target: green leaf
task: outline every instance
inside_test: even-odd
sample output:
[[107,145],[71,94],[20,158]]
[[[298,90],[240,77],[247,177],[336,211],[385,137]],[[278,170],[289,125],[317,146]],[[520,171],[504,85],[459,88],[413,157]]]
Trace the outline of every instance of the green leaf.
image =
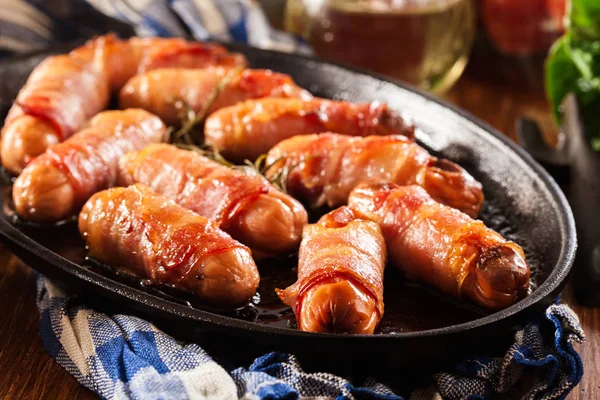
[[569,93],[574,93],[580,106],[581,116],[592,147],[595,151],[600,151],[600,0],[572,0],[570,12],[569,32],[559,39],[550,50],[546,63],[546,79],[545,83],[547,96],[551,104],[553,113],[558,123],[562,122],[562,102]]
[[582,77],[580,69],[574,61],[570,49],[570,35],[567,34],[557,41],[550,50],[549,56],[546,62],[545,71],[545,80],[546,92],[556,119],[559,123],[562,121],[561,109],[561,105],[565,97],[570,93],[576,91],[577,80]]
[[569,18],[569,28],[576,38],[596,39],[600,39],[600,0],[572,0]]

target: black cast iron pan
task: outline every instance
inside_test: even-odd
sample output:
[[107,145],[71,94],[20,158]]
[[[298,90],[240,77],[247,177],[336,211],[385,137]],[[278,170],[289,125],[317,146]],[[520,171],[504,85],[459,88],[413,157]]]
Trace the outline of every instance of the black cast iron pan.
[[[576,233],[571,211],[563,195],[549,175],[527,154],[501,134],[464,112],[429,95],[388,79],[315,59],[246,47],[232,44],[233,49],[244,53],[254,68],[268,68],[290,74],[297,83],[319,96],[356,101],[383,101],[412,119],[418,128],[418,140],[432,151],[459,163],[483,183],[486,197],[482,218],[487,224],[523,246],[532,267],[533,290],[529,296],[508,309],[488,315],[442,298],[422,288],[412,286],[392,271],[386,274],[385,295],[386,311],[380,332],[371,336],[356,336],[306,333],[294,330],[292,312],[272,298],[272,289],[294,280],[293,259],[279,260],[261,266],[261,298],[253,305],[233,313],[210,310],[181,299],[166,290],[145,287],[110,273],[105,269],[84,262],[84,247],[74,224],[50,228],[36,228],[15,224],[10,215],[10,184],[3,185],[4,212],[0,220],[0,235],[13,252],[34,268],[84,294],[86,300],[109,312],[134,313],[157,322],[160,327],[179,338],[201,342],[214,355],[255,356],[265,351],[280,350],[297,354],[308,368],[354,374],[383,372],[390,374],[399,369],[426,365],[433,366],[484,351],[493,351],[509,342],[515,329],[529,321],[552,302],[562,288],[573,261],[576,247]],[[46,56],[66,49],[54,49],[0,63],[0,108],[6,112],[29,73]]]

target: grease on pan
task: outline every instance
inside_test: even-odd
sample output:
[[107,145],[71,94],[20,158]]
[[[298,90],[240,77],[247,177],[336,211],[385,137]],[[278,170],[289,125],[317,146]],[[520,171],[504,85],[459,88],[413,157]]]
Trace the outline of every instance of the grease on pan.
[[[273,326],[296,328],[295,318],[292,309],[281,303],[274,291],[275,287],[287,287],[297,279],[297,257],[293,256],[257,261],[261,279],[257,293],[245,306],[232,310],[218,309],[203,302],[196,297],[165,285],[159,285],[123,274],[117,273],[108,266],[86,259],[86,252],[75,223],[68,223],[39,230],[39,225],[25,222],[18,225],[19,229],[45,247],[75,263],[130,286],[170,301],[242,320]],[[429,330],[453,325],[478,319],[487,313],[465,302],[461,302],[442,295],[426,287],[406,282],[401,275],[392,268],[387,268],[384,283],[384,293],[385,313],[375,334],[390,334]],[[481,219],[491,228],[502,234],[507,239],[519,243],[525,251],[531,270],[531,292],[546,279],[548,272],[539,267],[541,262],[534,248],[524,235],[515,230],[515,222],[504,214],[502,204],[499,200],[487,196],[481,214]],[[9,187],[4,187],[4,216],[11,219],[14,214]],[[319,217],[320,211],[310,216],[313,222]],[[56,233],[49,236],[49,230]]]

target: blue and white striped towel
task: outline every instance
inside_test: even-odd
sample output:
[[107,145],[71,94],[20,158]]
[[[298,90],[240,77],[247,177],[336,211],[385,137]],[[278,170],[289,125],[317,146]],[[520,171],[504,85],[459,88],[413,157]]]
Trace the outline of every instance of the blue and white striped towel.
[[[271,352],[257,359],[249,366],[227,371],[213,360],[206,351],[197,345],[180,343],[148,322],[131,315],[108,315],[95,311],[84,304],[79,297],[65,293],[49,280],[40,277],[38,281],[38,305],[41,315],[40,331],[43,343],[49,354],[81,383],[106,399],[259,399],[263,400],[314,399],[402,399],[386,386],[370,379],[358,388],[347,380],[327,373],[305,373],[293,355]],[[582,342],[585,337],[576,315],[565,305],[550,306],[545,314],[515,334],[515,342],[502,358],[479,358],[466,360],[459,364],[455,371],[436,374],[431,387],[414,391],[409,398],[416,400],[451,399],[482,399],[494,393],[510,394],[519,380],[526,375],[535,382],[525,399],[562,399],[577,385],[583,373],[582,361],[572,345]],[[544,342],[542,332],[554,330],[554,342]]]
[[[388,387],[370,380],[357,387],[347,380],[327,373],[305,373],[293,355],[271,353],[257,359],[249,366],[228,371],[213,360],[199,345],[179,343],[148,322],[130,315],[105,315],[87,306],[76,296],[64,292],[42,276],[38,281],[38,305],[41,316],[40,331],[45,348],[51,356],[80,382],[102,397],[109,399],[310,399],[400,399]],[[39,49],[55,43],[85,39],[110,30],[125,35],[133,33],[143,36],[178,36],[190,34],[198,40],[212,39],[244,41],[259,47],[290,51],[309,52],[308,48],[300,41],[270,28],[260,8],[250,0],[0,0],[0,56]],[[525,399],[562,399],[580,381],[583,371],[581,360],[572,343],[582,342],[585,337],[576,315],[565,305],[555,304],[515,335],[515,342],[502,358],[481,358],[465,360],[454,371],[436,374],[431,387],[413,391],[410,399],[480,399],[495,393],[509,394],[522,376],[533,377],[534,384]],[[554,331],[554,342],[545,342],[541,331]]]
[[40,331],[43,343],[48,353],[81,383],[105,399],[272,399],[321,398],[390,400],[399,398],[385,386],[371,381],[358,389],[345,379],[326,373],[305,373],[294,356],[278,353],[271,353],[257,359],[251,366],[228,371],[213,361],[206,351],[196,344],[181,344],[148,322],[130,315],[117,315],[109,316],[87,307],[78,297],[66,294],[50,281],[40,276],[38,280],[38,305],[41,315]]
[[109,30],[126,35],[134,33],[140,36],[191,36],[198,40],[214,39],[224,41],[236,41],[245,42],[257,47],[288,52],[312,53],[310,49],[302,40],[271,28],[265,16],[257,2],[253,0],[0,0],[0,55],[41,49],[57,42],[70,42],[90,38],[95,35],[102,34]]

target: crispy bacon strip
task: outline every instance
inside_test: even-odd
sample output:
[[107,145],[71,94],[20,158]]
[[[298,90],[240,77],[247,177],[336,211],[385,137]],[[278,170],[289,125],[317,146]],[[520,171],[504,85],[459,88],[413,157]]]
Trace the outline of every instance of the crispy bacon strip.
[[316,98],[310,101],[298,99],[264,98],[266,99],[250,100],[240,104],[218,110],[207,119],[204,130],[206,143],[215,147],[228,158],[237,162],[247,159],[253,160],[281,141],[293,136],[332,131],[353,136],[386,135],[397,134],[413,139],[415,129],[406,123],[401,117],[386,106],[377,102],[360,104]]
[[450,296],[468,299],[480,306],[492,310],[508,307],[526,295],[529,287],[530,270],[521,247],[514,243],[506,240],[499,234],[488,228],[481,221],[472,219],[464,213],[436,202],[419,186],[399,186],[387,182],[361,183],[350,193],[349,206],[361,215],[380,224],[392,261],[409,279],[427,284]]
[[[231,69],[216,67],[218,68],[195,69],[170,68],[153,70],[144,74],[137,75],[130,79],[120,92],[120,108],[126,108],[135,107],[142,108],[155,114],[169,125],[177,125],[181,123],[182,110],[189,109],[197,113],[204,108],[214,92],[227,75],[233,73]],[[289,75],[275,73],[269,70],[256,70],[246,69],[233,77],[220,92],[208,110],[208,115],[218,109],[232,105],[250,99],[268,97],[299,98],[308,100],[312,97],[309,92],[302,89],[295,84]]]
[[120,161],[118,181],[122,186],[138,183],[147,185],[157,192],[173,200],[180,205],[216,222],[219,226],[238,240],[252,248],[255,256],[270,256],[292,251],[296,249],[300,241],[303,226],[307,223],[307,213],[299,202],[278,190],[259,175],[223,166],[197,153],[165,144],[153,144],[140,151],[127,154]]
[[276,292],[282,301],[294,309],[299,329],[314,332],[334,332],[372,334],[377,326],[384,312],[383,293],[383,274],[387,256],[385,243],[378,225],[370,221],[357,219],[356,215],[349,207],[342,207],[325,215],[316,223],[305,228],[300,249],[298,268],[298,281],[283,291],[277,288]]
[[209,220],[179,206],[142,185],[135,185],[127,188],[114,188],[97,193],[85,204],[79,218],[79,229],[89,248],[89,256],[112,266],[117,270],[193,293],[207,301],[219,305],[238,305],[247,301],[255,294],[259,281],[259,275],[249,249],[233,239]]
[[45,151],[48,146],[62,141],[81,129],[89,118],[106,108],[111,90],[118,91],[131,76],[157,68],[168,67],[199,68],[212,65],[233,67],[246,65],[246,60],[242,55],[229,53],[221,46],[211,44],[188,42],[182,39],[139,39],[119,40],[111,34],[92,40],[68,54],[49,57],[36,68],[19,94],[5,122],[0,145],[0,156],[4,167],[17,175],[34,158]]
[[374,136],[363,138],[330,133],[318,135],[308,135],[296,136],[281,142],[269,151],[266,163],[272,165],[267,172],[267,177],[275,176],[287,168],[286,188],[290,194],[314,207],[320,207],[326,204],[331,207],[345,204],[352,189],[359,183],[370,180],[388,180],[400,185],[418,185],[424,188],[435,200],[460,210],[473,217],[477,217],[484,198],[481,185],[465,170],[453,162],[431,156],[425,149],[402,136]]
[[136,75],[145,73],[153,69],[168,68],[203,68],[212,66],[235,67],[243,67],[248,63],[243,55],[236,53],[230,53],[222,46],[215,44],[196,42],[190,42],[180,38],[142,38],[134,37],[127,40],[121,40],[110,34],[93,39],[81,47],[74,50],[70,55],[92,60],[106,73],[112,92],[118,92],[129,79]]
[[106,107],[109,96],[108,82],[103,72],[87,60],[66,55],[60,55],[47,58],[32,72],[26,84],[21,90],[5,121],[0,150],[3,165],[11,171],[17,173],[36,156],[44,152],[46,148],[67,138],[82,127],[88,119]]
[[17,213],[23,218],[39,222],[54,222],[64,219],[77,213],[86,200],[96,192],[113,186],[116,180],[118,161],[121,156],[128,152],[140,149],[153,142],[160,142],[165,136],[165,126],[159,118],[143,110],[130,109],[123,111],[105,111],[92,118],[90,126],[62,143],[52,146],[43,154],[30,163],[16,180],[13,189],[13,198]]

